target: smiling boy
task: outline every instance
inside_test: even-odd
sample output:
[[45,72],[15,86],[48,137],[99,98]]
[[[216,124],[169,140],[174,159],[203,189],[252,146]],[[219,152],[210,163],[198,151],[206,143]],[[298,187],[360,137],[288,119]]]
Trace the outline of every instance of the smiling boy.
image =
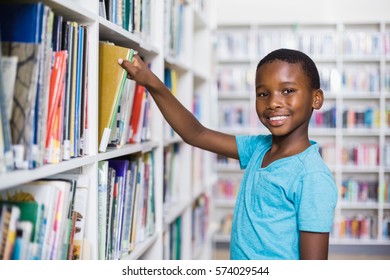
[[312,111],[321,108],[324,99],[317,68],[312,60],[302,52],[286,49],[280,49],[270,53],[259,62],[256,71],[256,111],[260,120],[271,134],[252,136],[234,136],[206,128],[173,96],[165,86],[148,68],[136,54],[132,62],[120,60],[119,64],[126,70],[131,78],[147,88],[165,118],[175,131],[189,144],[227,157],[239,159],[241,168],[245,170],[238,195],[234,212],[231,241],[231,259],[327,259],[328,253],[329,233],[332,229],[334,210],[337,200],[337,189],[332,175],[319,154],[317,144],[309,140],[308,127]]

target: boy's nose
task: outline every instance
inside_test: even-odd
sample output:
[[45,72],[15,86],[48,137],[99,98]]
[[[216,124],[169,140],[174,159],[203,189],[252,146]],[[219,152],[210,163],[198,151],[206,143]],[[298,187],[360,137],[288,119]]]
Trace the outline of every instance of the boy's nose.
[[270,109],[274,109],[281,108],[282,106],[282,97],[277,93],[273,93],[275,94],[271,94],[269,99],[268,100],[267,108]]

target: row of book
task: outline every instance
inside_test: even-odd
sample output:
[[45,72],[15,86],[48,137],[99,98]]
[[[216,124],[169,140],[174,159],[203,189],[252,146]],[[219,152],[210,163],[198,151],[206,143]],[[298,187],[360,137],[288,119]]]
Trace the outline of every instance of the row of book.
[[187,0],[164,0],[164,51],[166,55],[173,57],[180,57],[184,52],[185,45],[183,46],[184,39],[186,34],[184,24],[185,7],[188,5]]
[[222,128],[241,129],[249,127],[260,127],[260,122],[256,114],[256,110],[254,109],[254,105],[250,103],[245,101],[238,100],[234,102],[224,101],[219,102],[218,107],[218,125]]
[[239,161],[236,159],[230,158],[223,156],[219,155],[215,154],[217,155],[214,155],[214,159],[218,166],[225,167],[223,166],[235,168],[239,169]]
[[360,109],[357,105],[356,108],[349,108],[343,111],[342,116],[342,127],[345,128],[380,128],[380,112],[378,108],[368,107]]
[[[195,200],[192,206],[191,213],[191,238],[192,252],[196,253],[200,253],[199,251],[205,244],[207,240],[207,234],[209,226],[209,199],[206,194],[202,194]],[[192,258],[197,257],[193,255]]]
[[151,30],[152,8],[152,0],[99,0],[99,16],[104,18],[126,30],[132,33],[135,33],[146,40],[151,41]]
[[217,181],[213,186],[213,198],[217,199],[230,200],[235,200],[237,196],[240,185],[241,178],[239,177],[224,177],[220,176]]
[[127,78],[127,73],[117,62],[119,58],[126,59],[131,61],[135,52],[134,50],[116,45],[110,42],[99,42],[99,104],[98,108],[99,112],[98,121],[99,152],[105,152],[108,147],[115,148],[119,148],[128,143],[140,143],[151,139],[151,109],[150,105],[151,99],[149,92],[142,86],[134,81]]
[[354,239],[365,240],[376,239],[378,235],[378,221],[376,216],[368,214],[367,215],[361,214],[356,215],[347,215],[336,219],[331,234],[332,237],[339,239]]
[[349,179],[342,182],[342,185],[340,189],[341,199],[347,202],[378,202],[378,181],[369,181],[363,180]]
[[336,31],[323,30],[319,30],[315,32],[302,30],[297,32],[288,28],[281,27],[280,29],[274,28],[262,28],[263,30],[257,32],[249,29],[241,29],[225,31],[220,31],[217,36],[217,42],[216,46],[219,59],[230,59],[232,56],[243,59],[249,59],[252,57],[263,56],[275,49],[282,47],[286,48],[299,49],[308,54],[314,56],[334,56],[338,54],[351,55],[369,55],[373,56],[389,53],[388,42],[388,34],[377,32],[345,32],[340,40]]
[[218,90],[220,94],[226,94],[230,92],[232,95],[237,94],[235,95],[244,94],[249,91],[254,92],[254,86],[255,78],[254,80],[255,69],[250,68],[246,67],[224,67],[217,70],[217,82]]
[[117,159],[113,159],[99,162],[98,185],[98,258],[103,260],[122,259],[131,254],[138,245],[154,234],[155,230],[155,222],[154,173],[154,165],[153,152],[135,156],[131,158]]
[[341,154],[341,161],[342,165],[347,166],[373,167],[379,166],[379,145],[375,143],[348,143],[343,146]]
[[[164,83],[165,85],[171,92],[176,98],[179,98],[178,93],[178,72],[174,69],[169,67],[165,67],[164,72]],[[164,120],[163,133],[164,139],[168,139],[172,138],[177,134],[169,124]]]
[[[341,149],[341,153],[338,155],[336,152],[336,147],[335,143],[324,143],[319,146],[319,151],[325,161],[330,165],[334,165],[339,162],[342,166],[369,167],[375,167],[379,166],[379,145],[375,143],[353,143],[351,142],[344,145]],[[384,156],[384,166],[387,166],[386,158]]]
[[390,240],[390,215],[387,215],[385,216],[384,217],[382,225],[383,229],[382,235],[384,239],[389,240]]
[[2,54],[1,63],[1,85],[0,92],[2,127],[2,152],[6,161],[2,161],[1,171],[17,168],[24,169],[37,167],[47,163],[53,163],[88,154],[87,135],[88,126],[87,113],[88,87],[87,88],[88,72],[87,62],[88,54],[88,27],[73,21],[64,20],[61,15],[54,14],[50,7],[39,2],[26,4],[2,4],[0,9],[1,43]]
[[[321,82],[321,88],[326,92],[334,94],[340,92],[342,92],[349,95],[358,91],[363,92],[378,93],[381,89],[381,85],[379,69],[377,66],[347,66],[341,73],[338,69],[329,67],[318,66]],[[219,94],[242,95],[248,95],[248,92],[254,92],[254,80],[255,69],[241,66],[231,68],[224,67],[217,70],[217,83]],[[385,72],[384,77],[385,81],[383,90],[389,90],[390,74]]]
[[167,226],[167,227],[163,232],[163,259],[166,260],[180,260],[182,255],[182,216],[179,216],[177,219]]
[[378,66],[364,65],[366,66],[356,65],[347,65],[344,70],[341,74],[341,90],[347,91],[351,91],[378,92],[381,90],[380,83],[380,75]]
[[336,107],[334,106],[328,109],[314,110],[311,117],[309,125],[312,128],[336,128]]
[[69,259],[83,259],[83,249],[85,228],[88,197],[89,176],[80,174],[59,174],[49,178],[31,182],[0,192],[0,259],[46,260]]
[[182,191],[181,181],[180,179],[182,175],[183,170],[181,162],[181,148],[179,143],[175,143],[164,147],[163,158],[163,179],[164,177],[163,186],[163,207],[165,212],[167,212],[178,203],[179,203],[182,196],[181,189]]
[[382,197],[384,202],[386,203],[390,203],[390,178],[387,178],[387,181],[386,179],[383,187],[383,193],[381,197]]

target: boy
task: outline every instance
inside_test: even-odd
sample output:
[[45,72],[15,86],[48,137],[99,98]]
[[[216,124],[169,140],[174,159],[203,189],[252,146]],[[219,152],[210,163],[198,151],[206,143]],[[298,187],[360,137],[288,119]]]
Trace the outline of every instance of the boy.
[[256,111],[260,120],[271,133],[270,135],[248,136],[234,136],[208,129],[198,122],[191,112],[184,108],[159,79],[151,72],[136,54],[132,62],[119,60],[119,64],[128,72],[128,76],[147,88],[167,121],[186,143],[227,157],[239,159],[241,168],[245,170],[236,203],[233,221],[230,250],[232,259],[327,259],[329,236],[333,222],[334,209],[337,201],[337,190],[331,173],[320,156],[317,145],[308,139],[308,125],[313,110],[321,108],[324,99],[316,66],[308,56],[296,50],[280,49],[270,53],[261,60],[257,66],[255,83],[256,93]]

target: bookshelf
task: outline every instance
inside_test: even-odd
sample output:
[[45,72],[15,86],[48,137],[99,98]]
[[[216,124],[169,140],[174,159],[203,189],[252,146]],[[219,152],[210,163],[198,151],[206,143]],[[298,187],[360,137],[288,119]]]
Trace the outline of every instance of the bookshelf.
[[[389,55],[389,23],[382,21],[356,22],[341,22],[297,22],[274,24],[222,24],[217,27],[216,52],[219,115],[218,120],[220,129],[236,134],[249,134],[268,133],[259,121],[251,104],[255,103],[253,94],[255,69],[259,59],[274,49],[283,47],[299,49],[311,56],[318,66],[321,79],[321,86],[325,94],[325,103],[321,110],[313,114],[309,131],[310,137],[319,143],[322,155],[332,171],[339,189],[339,199],[335,214],[335,222],[330,242],[332,246],[359,246],[364,251],[363,245],[376,246],[390,246],[389,227],[389,199],[388,195],[389,175]],[[215,157],[219,178],[213,189],[213,197],[218,197],[219,204],[215,203],[213,220],[221,228],[214,236],[215,248],[229,241],[229,218],[234,208],[234,196],[239,187],[239,180],[242,175],[237,162],[223,158]]]
[[[84,66],[87,70],[88,100],[87,116],[90,121],[85,144],[89,153],[56,163],[43,165],[33,169],[8,171],[0,174],[0,191],[5,192],[33,181],[68,173],[87,175],[89,179],[84,243],[82,259],[96,259],[103,258],[98,248],[100,243],[99,214],[100,163],[114,159],[138,160],[142,159],[150,164],[149,184],[153,192],[148,205],[153,205],[153,229],[136,243],[130,253],[111,258],[122,259],[162,259],[167,258],[196,259],[209,258],[208,199],[212,182],[210,178],[211,158],[209,154],[191,147],[184,143],[182,139],[173,133],[152,100],[150,104],[149,125],[150,134],[144,140],[117,148],[109,148],[104,152],[99,152],[98,126],[99,60],[99,41],[108,41],[118,46],[135,49],[162,81],[166,78],[166,69],[174,70],[176,76],[177,98],[207,125],[210,117],[210,93],[212,89],[211,70],[211,32],[209,22],[210,14],[208,1],[194,0],[183,1],[173,0],[158,1],[152,0],[122,1],[129,3],[133,3],[141,9],[144,18],[134,21],[134,31],[129,31],[123,26],[125,19],[117,14],[105,18],[99,13],[101,1],[53,0],[46,0],[42,2],[57,15],[62,15],[64,20],[76,22],[87,27],[88,33],[86,48],[88,63]],[[175,228],[176,240],[169,235],[171,228]],[[174,190],[168,200],[169,189]],[[167,154],[174,160],[167,161]],[[38,1],[26,1],[34,4]]]

